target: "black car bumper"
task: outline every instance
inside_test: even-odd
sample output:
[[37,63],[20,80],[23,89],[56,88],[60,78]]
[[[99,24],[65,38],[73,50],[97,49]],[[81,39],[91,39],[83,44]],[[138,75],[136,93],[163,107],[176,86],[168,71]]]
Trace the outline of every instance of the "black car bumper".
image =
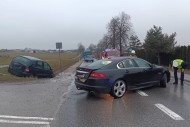
[[9,69],[8,72],[14,75],[21,77],[30,77],[32,75],[30,73],[26,73],[21,71],[16,71]]
[[107,85],[108,86],[93,85],[94,86],[87,84],[85,84],[78,82],[75,81],[76,88],[79,90],[92,91],[99,93],[110,93],[111,89],[111,86]]

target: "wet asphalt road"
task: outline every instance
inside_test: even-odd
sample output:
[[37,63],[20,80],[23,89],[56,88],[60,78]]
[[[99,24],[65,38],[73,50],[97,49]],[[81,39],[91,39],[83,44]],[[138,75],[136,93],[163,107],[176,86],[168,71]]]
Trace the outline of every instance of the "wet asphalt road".
[[[122,99],[115,99],[107,94],[90,94],[84,91],[77,90],[74,85],[74,79],[75,67],[81,63],[77,63],[76,65],[70,68],[63,73],[52,79],[39,80],[26,83],[0,83],[0,127],[71,127],[140,127],[190,127],[190,83],[185,82],[184,87],[179,86],[174,86],[171,84],[173,81],[167,85],[167,88],[154,87],[143,89],[140,91],[128,91]],[[174,120],[171,116],[165,113],[163,111],[156,107],[156,104],[161,104],[163,105],[180,116],[184,120]],[[83,64],[84,67],[87,64]]]
[[[142,96],[137,92],[127,92],[123,98],[119,99],[113,99],[110,95],[96,94],[92,95],[85,92],[76,90],[74,87],[69,95],[67,100],[61,107],[58,113],[54,122],[54,127],[190,127],[190,86],[186,85],[182,88],[180,85],[176,87],[170,84],[165,88],[153,87],[146,89],[141,90],[149,96]],[[185,120],[175,120],[155,106],[155,104],[161,104],[165,106],[182,117]]]

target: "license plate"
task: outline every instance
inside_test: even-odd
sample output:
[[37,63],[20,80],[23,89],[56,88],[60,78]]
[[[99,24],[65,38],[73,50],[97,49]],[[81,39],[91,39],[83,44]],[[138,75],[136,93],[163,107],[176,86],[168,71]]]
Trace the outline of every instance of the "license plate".
[[83,74],[75,76],[75,79],[80,80],[78,81],[85,82],[86,80],[85,78],[84,80],[85,74]]
[[87,80],[85,79],[78,79],[82,82],[85,82]]
[[79,77],[80,79],[85,77],[85,74],[81,74],[83,75],[77,75],[78,79]]

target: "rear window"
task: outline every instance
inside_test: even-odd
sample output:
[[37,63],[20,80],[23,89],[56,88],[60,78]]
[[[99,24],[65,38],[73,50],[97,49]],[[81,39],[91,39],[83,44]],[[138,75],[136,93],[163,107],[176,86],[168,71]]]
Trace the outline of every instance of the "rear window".
[[28,66],[32,63],[31,62],[29,59],[22,57],[17,57],[13,59],[13,62],[16,62],[26,66]]
[[108,56],[119,56],[121,54],[119,52],[115,51],[109,51],[111,52],[107,52]]
[[112,63],[112,61],[111,60],[107,60],[103,59],[105,60],[100,60],[96,61],[93,63],[89,65],[88,64],[88,68],[93,69],[99,69],[107,65]]
[[92,52],[85,52],[86,55],[92,55]]

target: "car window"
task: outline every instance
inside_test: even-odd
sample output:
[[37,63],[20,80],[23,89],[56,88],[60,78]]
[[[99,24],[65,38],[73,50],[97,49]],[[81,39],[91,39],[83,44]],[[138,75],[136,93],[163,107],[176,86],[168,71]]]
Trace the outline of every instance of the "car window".
[[36,61],[36,63],[35,67],[41,69],[43,69],[43,62],[41,61]]
[[115,51],[110,51],[106,53],[109,55],[107,56],[119,56],[121,54],[119,52]]
[[29,59],[22,57],[17,57],[12,60],[15,62],[17,62],[23,65],[28,66],[32,63],[31,62]]
[[139,67],[145,67],[150,68],[151,66],[152,65],[148,62],[142,59],[134,59],[134,60],[137,64]]
[[51,69],[49,65],[49,64],[44,62],[44,69],[46,70],[50,70]]
[[119,63],[118,62],[118,67],[121,68],[128,68],[135,67],[135,65],[131,59],[127,59],[123,61]]
[[118,65],[119,68],[124,68],[124,66],[123,62],[119,62]]
[[103,59],[105,60],[99,60],[93,63],[88,65],[88,68],[93,69],[98,69],[103,67],[107,65],[112,63],[112,61],[110,60]]
[[23,65],[19,64],[21,63],[15,62],[14,61],[13,66],[17,68],[17,67],[21,67]]
[[132,60],[130,59],[126,59],[128,60],[123,61],[125,69],[126,68],[135,67],[135,66]]

